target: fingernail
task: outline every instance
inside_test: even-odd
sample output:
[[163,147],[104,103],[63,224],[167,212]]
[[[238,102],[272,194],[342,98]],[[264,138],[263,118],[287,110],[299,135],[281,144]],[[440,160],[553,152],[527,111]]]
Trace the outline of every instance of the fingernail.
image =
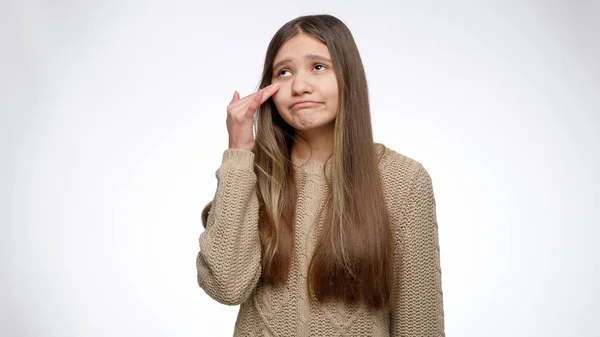
[[272,88],[278,88],[279,87],[279,83],[275,83],[271,84],[272,86]]

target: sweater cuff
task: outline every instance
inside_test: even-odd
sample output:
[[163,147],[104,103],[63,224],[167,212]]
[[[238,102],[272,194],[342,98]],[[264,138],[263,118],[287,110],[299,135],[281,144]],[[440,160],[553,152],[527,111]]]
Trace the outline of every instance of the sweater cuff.
[[222,159],[222,166],[231,166],[246,169],[253,170],[254,166],[254,154],[252,151],[245,149],[228,149],[224,151]]

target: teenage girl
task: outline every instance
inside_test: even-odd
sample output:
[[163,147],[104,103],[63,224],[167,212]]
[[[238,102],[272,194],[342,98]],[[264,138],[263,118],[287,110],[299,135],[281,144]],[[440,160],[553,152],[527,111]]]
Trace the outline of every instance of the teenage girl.
[[209,296],[224,304],[241,305],[235,326],[234,336],[444,336],[444,319],[435,200],[430,175],[420,163],[373,141],[366,76],[355,41],[345,23],[330,15],[300,16],[282,26],[272,39],[267,49],[259,91],[242,98],[235,92],[227,110],[228,149],[224,151],[221,165],[216,174],[218,183],[214,199],[202,211],[202,221],[205,229],[200,236],[200,251],[196,258],[198,284]]

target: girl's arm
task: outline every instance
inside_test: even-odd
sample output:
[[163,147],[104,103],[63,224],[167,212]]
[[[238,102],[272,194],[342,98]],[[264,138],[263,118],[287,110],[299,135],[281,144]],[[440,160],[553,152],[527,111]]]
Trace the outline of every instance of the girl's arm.
[[440,337],[445,336],[444,327],[444,317],[438,234],[435,200],[430,176],[422,165],[418,163],[403,211],[399,228],[399,240],[396,244],[394,255],[395,267],[394,284],[395,288],[392,305],[390,321],[391,325],[391,336],[413,337],[422,336]]
[[211,297],[221,303],[231,305],[239,305],[247,300],[255,287],[261,274],[261,250],[258,227],[258,202],[256,192],[256,175],[253,170],[254,155],[250,150],[242,149],[229,149],[224,152],[221,166],[217,171],[217,190],[206,223],[206,228],[199,237],[200,249],[196,259],[198,285]]

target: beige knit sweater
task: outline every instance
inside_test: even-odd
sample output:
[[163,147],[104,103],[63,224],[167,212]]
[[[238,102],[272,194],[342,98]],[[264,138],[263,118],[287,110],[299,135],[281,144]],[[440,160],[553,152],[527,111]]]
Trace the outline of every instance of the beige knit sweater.
[[196,259],[198,284],[211,297],[224,304],[241,305],[235,326],[234,336],[401,336],[405,337],[444,336],[444,320],[437,224],[434,195],[430,176],[420,163],[379,144],[375,144],[378,154],[384,154],[379,164],[386,203],[389,211],[394,235],[394,302],[389,310],[370,311],[364,304],[349,306],[340,301],[329,301],[324,304],[318,303],[313,296],[306,296],[306,279],[307,269],[323,219],[315,219],[318,209],[322,207],[328,190],[323,173],[323,165],[329,174],[332,165],[306,161],[292,157],[292,161],[296,166],[296,181],[298,192],[294,258],[286,285],[274,288],[259,283],[261,252],[258,229],[258,203],[256,193],[256,176],[253,170],[254,155],[250,150],[230,149],[224,151],[220,168],[216,172],[217,188],[205,230],[200,235],[200,250]]

